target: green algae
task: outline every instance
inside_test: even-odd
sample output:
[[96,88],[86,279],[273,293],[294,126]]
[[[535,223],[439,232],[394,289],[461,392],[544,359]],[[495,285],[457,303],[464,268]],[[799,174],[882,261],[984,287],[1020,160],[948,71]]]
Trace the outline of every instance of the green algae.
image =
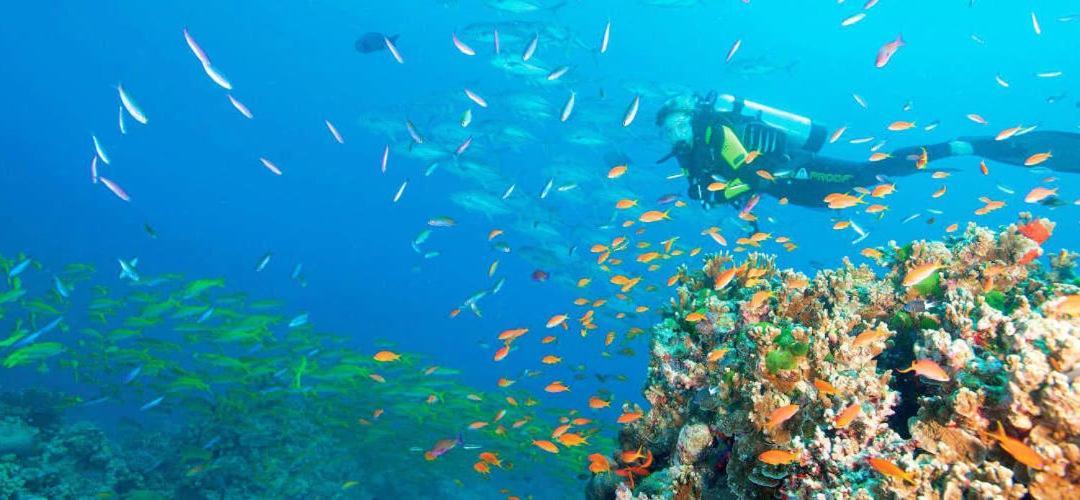
[[785,349],[776,349],[766,354],[766,367],[770,373],[776,373],[781,370],[786,370],[793,369],[796,365],[796,360],[794,355]]
[[940,295],[942,291],[940,273],[935,271],[918,283],[910,287],[921,297],[930,297]]
[[1007,315],[1012,313],[1016,306],[1014,302],[1004,293],[998,290],[991,290],[984,295],[984,299],[989,306]]
[[[794,330],[792,325],[786,324],[780,327],[781,332],[773,338],[773,343],[777,345],[777,348],[769,352],[766,356],[766,367],[772,373],[782,370],[787,370],[795,367],[799,358],[808,355],[810,344],[807,342],[798,341],[794,336]],[[753,326],[771,327],[772,325],[768,323],[759,323]]]

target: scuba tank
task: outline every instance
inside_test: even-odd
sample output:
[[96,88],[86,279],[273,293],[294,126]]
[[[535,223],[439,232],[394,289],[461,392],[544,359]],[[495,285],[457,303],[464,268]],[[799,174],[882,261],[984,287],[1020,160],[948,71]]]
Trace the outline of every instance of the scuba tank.
[[[717,113],[729,113],[738,115],[745,118],[749,122],[758,121],[783,133],[784,140],[787,146],[813,153],[819,152],[825,142],[827,133],[825,127],[819,124],[815,124],[811,119],[755,102],[726,94],[717,96],[713,108]],[[767,140],[761,145],[764,149],[775,150],[780,145]],[[754,128],[750,127],[750,133],[754,135]]]

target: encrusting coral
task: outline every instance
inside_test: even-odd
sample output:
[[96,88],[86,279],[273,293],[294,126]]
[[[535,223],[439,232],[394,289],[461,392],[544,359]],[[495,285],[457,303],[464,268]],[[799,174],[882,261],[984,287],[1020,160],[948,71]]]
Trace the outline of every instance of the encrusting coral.
[[727,254],[709,257],[700,272],[680,271],[679,285],[662,322],[654,328],[645,398],[653,405],[641,418],[627,424],[619,435],[622,450],[646,449],[651,467],[644,471],[639,461],[619,462],[620,484],[601,472],[586,489],[590,498],[697,498],[740,497],[849,498],[1080,497],[1080,298],[1072,269],[1075,255],[1065,251],[1050,258],[1050,269],[1041,268],[1038,259],[1055,226],[1045,219],[1033,220],[1027,216],[998,233],[973,225],[948,243],[923,241],[863,252],[888,270],[879,278],[870,265],[845,264],[810,277],[777,268],[772,257],[750,253],[741,264]]

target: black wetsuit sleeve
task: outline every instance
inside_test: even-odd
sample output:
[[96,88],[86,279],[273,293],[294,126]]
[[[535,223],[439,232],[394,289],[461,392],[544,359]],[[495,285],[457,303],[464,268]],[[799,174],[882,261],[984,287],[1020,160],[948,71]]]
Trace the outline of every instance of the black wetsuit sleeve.
[[1054,170],[1064,172],[1080,172],[1080,133],[1057,131],[1033,131],[1028,133],[1000,141],[990,137],[962,137],[958,140],[967,142],[972,145],[974,155],[991,160],[1018,166],[1022,166],[1029,157],[1037,153],[1048,152],[1052,155],[1043,165]]

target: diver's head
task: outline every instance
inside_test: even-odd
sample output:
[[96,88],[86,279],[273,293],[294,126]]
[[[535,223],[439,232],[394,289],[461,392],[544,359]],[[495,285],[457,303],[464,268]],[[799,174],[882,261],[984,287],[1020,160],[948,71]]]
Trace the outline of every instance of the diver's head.
[[697,101],[692,95],[683,95],[669,99],[658,112],[656,123],[661,129],[664,139],[671,143],[674,150],[690,149],[693,142],[693,118],[697,105]]

